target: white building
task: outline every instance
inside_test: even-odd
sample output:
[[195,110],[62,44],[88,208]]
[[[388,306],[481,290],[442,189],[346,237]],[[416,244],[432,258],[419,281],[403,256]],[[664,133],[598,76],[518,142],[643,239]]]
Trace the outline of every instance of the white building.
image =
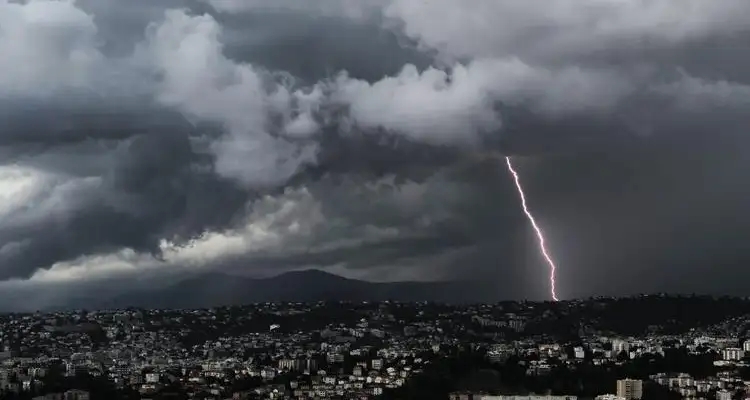
[[583,347],[579,346],[575,347],[574,348],[574,357],[578,359],[582,359],[585,358],[585,352]]
[[622,397],[620,397],[614,394],[606,394],[602,395],[596,396],[594,400],[626,400]]
[[89,392],[81,390],[73,389],[66,391],[62,397],[66,400],[89,400],[90,398]]
[[485,395],[477,397],[481,400],[577,400],[577,396],[555,395],[493,395]]
[[157,373],[147,373],[145,376],[145,382],[148,383],[158,383],[160,379],[160,375]]
[[619,354],[621,352],[629,352],[630,348],[630,346],[629,342],[624,340],[618,339],[614,339],[612,342],[612,349],[614,353],[615,351],[615,355]]
[[742,349],[738,348],[731,347],[729,348],[725,348],[722,352],[722,358],[727,361],[736,361],[741,360],[744,356],[744,352]]
[[617,396],[622,398],[626,400],[638,400],[642,398],[642,380],[627,379],[617,380]]
[[719,400],[732,400],[732,392],[725,390],[718,390],[716,394],[716,399]]

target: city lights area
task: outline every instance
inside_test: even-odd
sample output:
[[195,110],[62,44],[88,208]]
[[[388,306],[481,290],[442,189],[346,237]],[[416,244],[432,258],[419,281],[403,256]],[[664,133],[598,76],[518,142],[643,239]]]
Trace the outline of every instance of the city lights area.
[[250,305],[189,310],[130,309],[26,314],[7,314],[0,316],[0,385],[3,399],[453,399],[512,400],[729,399],[744,398],[750,378],[749,301],[733,298],[644,296],[626,299],[592,298],[587,300],[537,303],[519,302],[459,306],[430,303],[368,302],[264,303]]

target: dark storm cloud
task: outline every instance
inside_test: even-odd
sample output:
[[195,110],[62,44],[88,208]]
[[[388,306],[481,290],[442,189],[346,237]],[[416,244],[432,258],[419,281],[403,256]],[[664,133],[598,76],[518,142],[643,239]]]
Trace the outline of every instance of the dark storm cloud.
[[[360,268],[387,267],[407,259],[428,257],[485,244],[499,248],[496,240],[504,235],[506,226],[521,222],[522,218],[515,210],[516,199],[497,159],[489,158],[485,160],[467,160],[455,163],[449,168],[441,168],[441,173],[426,179],[414,179],[402,186],[394,179],[384,179],[379,186],[357,194],[357,189],[347,188],[352,182],[342,184],[325,180],[318,182],[310,191],[321,201],[323,214],[344,217],[352,226],[365,226],[398,227],[403,230],[396,235],[387,235],[375,241],[363,241],[354,246],[349,245],[313,247],[298,253],[282,254],[267,258],[251,258],[252,262],[262,266],[275,265],[279,268],[310,265],[330,265],[345,263],[348,268]],[[436,273],[452,275],[451,271],[432,271]]]
[[527,186],[538,216],[545,221],[551,245],[563,268],[560,279],[567,295],[580,296],[592,293],[625,293],[663,291],[729,293],[740,295],[745,294],[733,281],[747,279],[746,269],[737,267],[746,260],[740,242],[749,221],[745,212],[749,192],[737,181],[750,161],[741,149],[747,145],[746,131],[713,132],[709,137],[711,125],[695,129],[679,130],[679,137],[651,138],[618,150],[572,153],[535,161],[527,168],[535,178]]
[[[498,281],[498,292],[511,297],[544,297],[546,273],[498,154],[516,154],[524,185],[561,265],[561,294],[568,296],[659,289],[720,290],[730,278],[740,242],[733,233],[748,225],[741,215],[746,196],[736,183],[747,166],[745,129],[750,98],[750,57],[745,56],[750,31],[745,17],[750,7],[742,0],[694,1],[691,8],[675,0],[629,3],[564,1],[547,9],[508,0],[479,0],[468,5],[448,0],[316,1],[102,1],[10,3],[0,0],[0,53],[12,55],[0,67],[0,225],[0,277],[32,278],[27,284],[89,284],[100,279],[167,276],[208,268],[269,272],[308,266],[339,269],[370,278],[402,268],[418,278],[475,276]],[[710,259],[719,260],[721,281],[709,286],[700,280]],[[684,285],[670,284],[679,268]],[[606,284],[617,276],[618,287]]]
[[[96,205],[85,201],[66,208],[67,217],[60,223],[43,227],[36,218],[32,226],[6,225],[4,229],[5,243],[25,242],[24,250],[4,254],[4,277],[23,277],[57,262],[125,247],[158,254],[161,239],[185,240],[208,230],[221,230],[242,214],[243,204],[253,198],[250,191],[213,174],[213,156],[201,153],[201,139],[212,135],[190,123],[181,115],[155,104],[146,98],[135,101],[76,95],[71,98],[54,97],[45,99],[7,99],[3,112],[3,127],[0,131],[0,139],[13,164],[78,178],[98,177]],[[338,159],[340,146],[365,148],[356,144],[348,145],[334,137],[323,146],[321,168],[328,172],[347,172],[347,165],[380,174],[399,169],[386,154],[399,154],[382,145],[384,154],[377,150],[368,152],[369,157],[343,161]],[[158,17],[153,10],[144,10],[135,14],[126,14],[140,30],[150,22],[142,16]],[[111,10],[103,11],[103,19],[116,18]],[[131,30],[122,40],[136,42]],[[83,2],[86,11],[96,10],[97,6]],[[311,173],[319,177],[321,169]]]
[[235,60],[252,62],[273,70],[285,70],[306,81],[313,83],[343,70],[349,71],[353,76],[375,82],[386,75],[396,74],[406,63],[413,63],[423,68],[431,64],[431,59],[399,39],[395,33],[380,29],[377,25],[333,18],[312,18],[308,15],[281,13],[259,13],[239,16],[221,15],[217,17],[225,28],[226,55]]
[[0,229],[3,242],[24,242],[24,249],[4,258],[4,277],[28,276],[38,268],[48,267],[58,261],[127,247],[146,252],[158,252],[158,243],[165,238],[189,238],[208,229],[220,229],[229,224],[247,199],[248,192],[210,172],[211,158],[198,153],[188,140],[196,130],[178,116],[160,111],[132,112],[106,109],[99,113],[93,105],[86,109],[65,110],[33,108],[27,113],[17,111],[0,132],[0,137],[12,148],[15,166],[64,174],[64,180],[49,183],[51,191],[66,182],[93,182],[80,191],[74,188],[59,201],[69,203],[62,211],[47,212],[43,207],[29,207],[10,216]]

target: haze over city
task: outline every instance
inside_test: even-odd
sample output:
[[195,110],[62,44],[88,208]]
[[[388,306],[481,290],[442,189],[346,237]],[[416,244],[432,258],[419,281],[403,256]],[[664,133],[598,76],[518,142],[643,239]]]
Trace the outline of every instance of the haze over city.
[[259,277],[312,268],[354,279],[377,282],[475,279],[491,283],[498,299],[549,299],[548,271],[503,158],[510,155],[557,266],[557,293],[562,299],[657,292],[749,295],[746,241],[750,220],[747,180],[750,112],[750,2],[743,0],[563,0],[541,3],[511,0],[251,0],[48,0],[0,1],[0,301],[7,308],[36,309],[103,292],[153,289],[205,271]]

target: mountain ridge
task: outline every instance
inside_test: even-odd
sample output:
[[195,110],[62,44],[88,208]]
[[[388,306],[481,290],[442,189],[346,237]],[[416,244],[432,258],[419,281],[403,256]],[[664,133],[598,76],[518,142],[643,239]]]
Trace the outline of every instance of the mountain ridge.
[[219,272],[209,272],[187,278],[165,288],[134,291],[125,293],[89,304],[90,308],[123,308],[132,307],[155,308],[199,308],[267,302],[296,301],[302,302],[321,301],[431,301],[451,303],[465,303],[489,301],[495,301],[486,295],[489,291],[476,290],[480,283],[468,281],[419,282],[415,281],[387,282],[370,282],[347,278],[315,269],[293,271],[266,278],[255,278],[232,275]]

